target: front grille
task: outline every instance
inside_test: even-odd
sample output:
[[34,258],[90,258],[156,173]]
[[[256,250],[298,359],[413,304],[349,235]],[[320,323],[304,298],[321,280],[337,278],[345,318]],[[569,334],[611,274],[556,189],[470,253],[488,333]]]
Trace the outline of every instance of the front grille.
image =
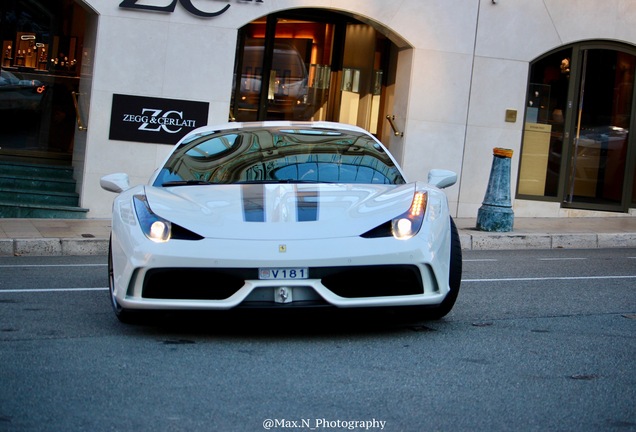
[[[245,281],[258,279],[258,269],[224,268],[162,268],[148,270],[145,275],[142,290],[142,297],[154,299],[203,300],[223,300],[229,298],[245,285]],[[333,293],[344,298],[358,298],[423,294],[424,291],[419,267],[412,265],[383,265],[379,266],[327,267],[309,268],[309,279],[320,279],[322,284]]]
[[257,269],[227,269],[175,268],[149,269],[145,275],[142,292],[142,297],[146,298],[161,299],[204,300],[220,300],[227,299],[238,291],[244,284],[245,279],[253,279],[257,277]]
[[410,295],[424,294],[423,286],[419,268],[413,265],[385,265],[381,266],[365,266],[343,267],[315,268],[310,269],[310,278],[320,278],[323,285],[338,296],[346,298],[355,298]]

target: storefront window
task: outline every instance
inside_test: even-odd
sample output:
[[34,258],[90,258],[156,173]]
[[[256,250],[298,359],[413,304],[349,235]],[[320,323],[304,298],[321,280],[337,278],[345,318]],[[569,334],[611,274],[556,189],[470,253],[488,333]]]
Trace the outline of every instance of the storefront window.
[[632,188],[632,195],[631,206],[632,208],[636,208],[636,175],[635,173]]
[[531,67],[518,187],[518,197],[560,201],[563,207],[624,212],[634,200],[634,172],[636,168],[634,144],[630,134],[634,122],[633,101],[636,64],[636,53],[615,45],[586,43],[553,53],[533,63]]
[[563,152],[565,118],[569,107],[567,103],[568,90],[570,79],[570,64],[572,56],[572,49],[566,49],[537,61],[531,68],[526,107],[526,115],[518,191],[522,195],[557,197]]
[[32,158],[42,161],[66,162],[71,158],[76,118],[73,97],[78,89],[85,15],[84,10],[71,0],[5,0],[0,3],[0,37],[2,60],[0,64],[0,114],[3,126],[0,130],[0,158],[12,160],[16,158]]
[[233,114],[238,121],[259,120],[259,108],[266,112],[266,118],[270,120],[306,120],[320,116],[320,110],[325,102],[330,83],[330,68],[334,26],[330,24],[297,19],[275,19],[275,35],[272,44],[266,44],[267,19],[262,19],[247,25],[242,31],[244,40],[240,57],[241,71],[239,95],[235,99]]
[[570,205],[574,203],[594,203],[598,205],[620,205],[623,199],[627,163],[629,131],[632,120],[632,100],[634,88],[634,74],[636,63],[636,56],[617,51],[601,49],[582,49],[580,83],[577,90],[577,115],[573,122],[574,129],[568,168],[567,189],[565,193],[565,202]]
[[363,127],[375,134],[380,134],[384,109],[382,100],[386,77],[384,72],[388,65],[392,45],[386,37],[369,25],[363,24],[351,17],[321,10],[300,9],[259,19],[240,29],[233,96],[230,118],[240,121],[285,120],[338,121]]

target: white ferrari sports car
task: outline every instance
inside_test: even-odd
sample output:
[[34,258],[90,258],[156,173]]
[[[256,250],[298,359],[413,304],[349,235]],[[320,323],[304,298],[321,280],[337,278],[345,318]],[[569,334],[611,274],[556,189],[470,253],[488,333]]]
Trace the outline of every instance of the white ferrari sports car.
[[120,194],[114,199],[112,229],[109,252],[109,281],[112,306],[121,321],[128,322],[142,310],[223,310],[248,307],[285,308],[331,306],[339,308],[414,307],[425,320],[444,317],[454,305],[460,287],[462,264],[460,241],[442,189],[456,183],[456,173],[444,170],[431,170],[427,182],[408,182],[395,160],[378,140],[360,127],[328,122],[264,122],[256,123],[235,123],[199,128],[181,139],[147,185],[130,186],[127,174],[117,173],[101,178],[102,188]]

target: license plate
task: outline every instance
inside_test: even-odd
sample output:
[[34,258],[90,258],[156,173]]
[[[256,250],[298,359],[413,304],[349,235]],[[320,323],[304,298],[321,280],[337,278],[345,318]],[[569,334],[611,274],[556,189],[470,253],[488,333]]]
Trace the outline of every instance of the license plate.
[[308,277],[308,268],[260,268],[259,271],[259,279],[264,280],[284,280],[307,279]]

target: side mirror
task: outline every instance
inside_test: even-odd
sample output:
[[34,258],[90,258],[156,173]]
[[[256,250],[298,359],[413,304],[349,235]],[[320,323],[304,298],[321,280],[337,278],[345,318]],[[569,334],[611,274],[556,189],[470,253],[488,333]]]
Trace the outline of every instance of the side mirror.
[[449,187],[455,184],[457,180],[457,175],[454,171],[439,169],[431,169],[428,175],[428,183],[432,185],[441,189]]
[[100,179],[100,186],[105,190],[111,192],[120,193],[130,188],[129,179],[128,175],[124,173],[117,173],[111,174],[105,176]]

